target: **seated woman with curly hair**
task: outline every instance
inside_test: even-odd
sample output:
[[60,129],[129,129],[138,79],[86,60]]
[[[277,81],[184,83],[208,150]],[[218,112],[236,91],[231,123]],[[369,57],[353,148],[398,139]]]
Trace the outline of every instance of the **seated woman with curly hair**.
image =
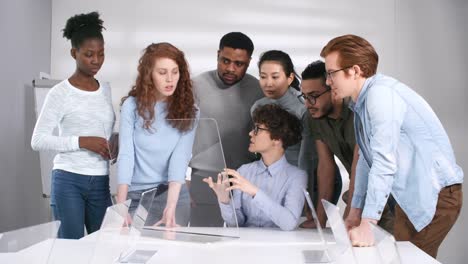
[[[203,179],[217,195],[221,210],[222,216],[228,226],[235,226],[237,218],[238,226],[255,227],[277,227],[288,231],[296,228],[304,205],[304,198],[302,190],[306,187],[307,181],[306,172],[288,163],[284,154],[287,147],[297,144],[301,139],[302,126],[299,119],[277,105],[267,104],[256,109],[253,114],[254,127],[250,133],[250,140],[249,151],[261,154],[261,160],[242,165],[238,170],[226,169],[218,175],[216,183],[211,177]],[[230,206],[231,199],[229,193],[233,189],[232,196],[234,200],[235,210],[235,216]]]

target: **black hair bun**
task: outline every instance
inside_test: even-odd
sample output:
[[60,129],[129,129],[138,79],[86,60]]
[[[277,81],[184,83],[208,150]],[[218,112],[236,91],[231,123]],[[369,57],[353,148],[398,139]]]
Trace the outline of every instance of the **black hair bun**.
[[70,40],[76,32],[78,32],[82,30],[102,32],[103,26],[103,21],[99,17],[99,12],[92,12],[87,14],[79,14],[72,17],[67,20],[65,28],[63,30],[63,37],[64,37]]

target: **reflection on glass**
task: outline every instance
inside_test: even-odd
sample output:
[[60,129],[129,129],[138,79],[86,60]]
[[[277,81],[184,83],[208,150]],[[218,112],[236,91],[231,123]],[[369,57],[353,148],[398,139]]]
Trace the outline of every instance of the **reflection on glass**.
[[128,213],[129,203],[130,205],[130,200],[128,200],[123,203],[119,203],[109,207],[106,209],[106,213],[103,219],[100,230],[102,231],[115,230],[119,230],[122,228],[126,228],[129,226],[130,220]]
[[157,192],[158,188],[157,187],[143,192],[138,205],[135,212],[134,212],[131,225],[135,228],[141,231],[141,230],[146,224],[151,207],[153,203],[154,198]]
[[[30,247],[41,248],[41,251],[36,253],[34,256],[35,263],[50,263],[50,261],[54,259],[54,249],[58,232],[60,225],[60,220],[23,228],[3,233],[0,233],[0,253],[15,253]],[[21,253],[18,253],[14,263],[21,260]]]
[[326,214],[336,242],[335,246],[331,248],[331,252],[334,260],[347,260],[347,263],[355,263],[355,257],[352,245],[347,232],[346,227],[342,218],[339,211],[339,208],[333,204],[323,199],[321,199]]
[[302,252],[304,257],[305,263],[330,263],[332,260],[331,256],[327,247],[327,243],[325,237],[324,237],[322,228],[319,221],[311,198],[308,192],[303,188],[303,192],[308,206],[312,214],[312,217],[316,227],[318,235],[324,249],[310,250],[306,250]]
[[[237,218],[230,224],[226,224],[221,215],[218,199],[203,180],[207,177],[216,177],[226,167],[217,125],[215,119],[200,118],[198,122],[192,152],[192,157],[189,166],[193,166],[191,173],[186,178],[186,184],[182,185],[175,211],[175,227],[167,227],[162,220],[166,206],[169,191],[166,184],[160,184],[155,188],[143,192],[133,218],[132,226],[141,231],[141,235],[164,239],[182,241],[205,243],[235,239],[239,237],[238,233]],[[229,204],[234,213],[232,193],[226,192],[230,199]],[[177,120],[171,119],[171,121],[188,122],[184,119]]]
[[57,233],[60,226],[60,220],[51,222],[23,228],[3,233],[0,234],[0,253],[16,252],[48,239],[52,239],[57,237]]
[[[96,243],[93,252],[90,263],[96,264],[101,263],[112,263],[128,251],[133,249],[139,234],[130,232],[129,225],[131,223],[131,219],[128,210],[131,201],[128,200],[123,203],[116,204],[107,208],[100,230],[97,233]],[[103,255],[102,252],[109,252]]]
[[157,253],[157,250],[131,250],[133,251],[127,253],[123,255],[118,259],[119,263],[123,263],[142,264],[147,263],[147,262],[153,255]]
[[[226,167],[225,157],[216,120],[208,118],[201,118],[196,132],[192,155],[192,159],[190,163],[192,170],[190,186],[190,195],[192,203],[192,210],[190,222],[190,226],[195,227],[218,227],[226,225],[222,217],[217,197],[203,179],[210,177],[216,179],[218,174],[223,171]],[[232,192],[229,192],[230,200],[230,205],[233,213],[235,214],[235,210],[233,205]],[[226,223],[227,227],[233,227],[237,228],[237,217],[233,223]]]
[[380,263],[385,264],[400,264],[401,262],[400,257],[396,243],[395,238],[389,233],[377,225],[370,223],[372,231],[374,236],[375,242],[375,246],[379,254]]

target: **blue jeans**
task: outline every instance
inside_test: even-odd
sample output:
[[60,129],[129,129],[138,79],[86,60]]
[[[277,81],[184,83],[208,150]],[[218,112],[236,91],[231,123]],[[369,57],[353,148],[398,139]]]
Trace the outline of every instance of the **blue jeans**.
[[78,239],[84,236],[84,225],[88,234],[93,232],[99,230],[107,208],[112,205],[109,184],[109,179],[108,175],[102,176],[91,176],[78,174],[62,170],[56,169],[52,171],[51,188],[51,206],[55,220],[61,220],[58,238],[73,239]]

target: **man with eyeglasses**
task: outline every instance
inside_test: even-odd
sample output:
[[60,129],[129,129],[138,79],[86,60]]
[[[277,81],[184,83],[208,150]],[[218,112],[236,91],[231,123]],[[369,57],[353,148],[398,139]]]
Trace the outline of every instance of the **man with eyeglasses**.
[[[347,171],[350,178],[349,190],[343,194],[343,199],[347,205],[345,211],[345,217],[348,214],[350,207],[348,203],[352,198],[354,183],[355,170],[358,156],[358,147],[355,140],[354,127],[354,113],[348,108],[349,98],[335,100],[330,88],[326,83],[326,76],[325,63],[321,61],[315,61],[307,66],[302,73],[301,95],[312,118],[310,125],[311,134],[316,144],[318,159],[317,178],[317,182],[316,186],[309,186],[309,189],[314,188],[314,193],[318,193],[317,201],[324,199],[331,202],[335,201],[340,194],[341,188],[337,189],[337,181],[341,181],[341,176],[338,180],[336,173],[337,167],[334,157],[335,155],[339,159]],[[390,211],[387,209],[380,224],[384,228],[389,232],[393,232],[393,217]],[[317,203],[317,214],[320,222],[325,227],[326,217],[322,203]],[[308,214],[308,220],[301,225],[304,227],[315,228],[315,223]],[[356,219],[349,219],[346,223],[348,226],[355,225],[350,221]]]
[[350,107],[355,114],[355,123],[356,139],[359,146],[359,156],[356,168],[355,187],[349,217],[358,217],[361,221],[348,232],[354,246],[371,246],[374,242],[370,223],[377,223],[381,218],[384,207],[391,194],[396,199],[394,233],[396,240],[410,241],[435,259],[439,247],[458,217],[462,204],[462,194],[463,170],[457,165],[453,150],[447,134],[438,118],[427,102],[419,95],[406,85],[393,78],[377,73],[378,54],[370,43],[361,37],[353,35],[345,35],[330,40],[320,53],[325,59],[328,84],[337,98],[351,97]]
[[[275,104],[266,104],[255,109],[253,113],[254,127],[249,133],[250,138],[249,151],[258,153],[262,156],[260,160],[245,164],[236,170],[232,169],[226,169],[218,175],[216,183],[211,176],[204,179],[207,184],[215,193],[218,199],[223,219],[229,227],[238,225],[244,227],[278,227],[283,230],[287,231],[295,229],[299,221],[304,203],[303,189],[307,186],[307,176],[306,172],[289,163],[285,156],[285,149],[296,144],[301,140],[302,124],[297,117]],[[231,206],[230,190],[233,190],[232,197],[234,201],[235,211]]]

